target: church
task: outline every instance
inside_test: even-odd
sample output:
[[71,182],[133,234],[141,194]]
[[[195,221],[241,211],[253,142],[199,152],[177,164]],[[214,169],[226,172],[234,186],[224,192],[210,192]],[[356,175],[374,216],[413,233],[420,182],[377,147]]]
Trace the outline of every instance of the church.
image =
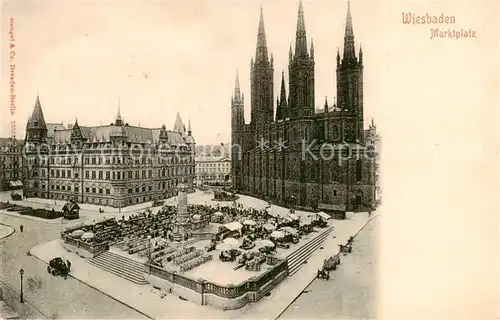
[[257,38],[256,54],[251,63],[250,123],[245,123],[244,108],[244,96],[240,89],[238,74],[231,102],[232,163],[232,179],[235,190],[240,193],[268,200],[274,203],[306,209],[323,209],[357,211],[368,211],[374,206],[375,190],[374,149],[365,144],[363,110],[363,52],[356,53],[350,3],[347,8],[343,52],[336,51],[336,102],[329,106],[326,98],[323,109],[315,110],[315,65],[313,40],[308,44],[303,6],[301,0],[299,6],[294,50],[289,48],[288,89],[282,72],[280,93],[274,109],[274,78],[273,55],[268,52],[263,13],[261,9]]

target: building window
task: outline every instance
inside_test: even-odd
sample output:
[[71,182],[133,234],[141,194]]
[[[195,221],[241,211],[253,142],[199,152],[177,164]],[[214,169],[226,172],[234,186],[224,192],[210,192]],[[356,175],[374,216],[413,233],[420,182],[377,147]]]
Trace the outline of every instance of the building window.
[[105,177],[106,175],[106,180],[110,180],[110,172],[108,171],[106,171]]
[[99,194],[102,194],[103,193],[103,189],[101,188],[99,188]]
[[100,171],[98,173],[98,179],[101,180],[103,179],[103,173],[104,172]]
[[92,171],[91,175],[93,180],[97,179],[96,178],[96,171]]
[[358,182],[362,180],[362,163],[361,159],[357,159],[359,160],[356,160],[356,181]]
[[333,196],[336,197],[337,195],[337,190],[334,190],[333,192]]
[[85,190],[86,193],[89,193],[90,191],[89,187],[86,187]]
[[96,193],[96,188],[92,188],[92,193]]

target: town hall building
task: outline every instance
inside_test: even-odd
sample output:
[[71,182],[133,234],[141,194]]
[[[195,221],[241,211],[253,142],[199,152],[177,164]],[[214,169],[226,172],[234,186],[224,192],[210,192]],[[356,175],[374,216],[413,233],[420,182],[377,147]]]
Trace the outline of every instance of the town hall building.
[[164,124],[159,128],[148,128],[132,126],[122,120],[119,107],[116,120],[108,125],[96,126],[80,126],[77,120],[69,129],[61,125],[53,127],[45,121],[38,95],[33,112],[27,123],[23,162],[24,189],[22,194],[26,197],[35,197],[59,200],[71,200],[81,203],[88,203],[119,208],[139,203],[168,198],[177,195],[177,184],[184,183],[192,190],[195,176],[195,140],[191,133],[190,122],[187,131],[178,113],[172,130],[167,130]]

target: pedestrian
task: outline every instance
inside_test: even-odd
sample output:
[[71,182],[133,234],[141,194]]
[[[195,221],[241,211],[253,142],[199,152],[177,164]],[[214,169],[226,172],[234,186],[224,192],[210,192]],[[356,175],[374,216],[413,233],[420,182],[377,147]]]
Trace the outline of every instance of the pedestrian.
[[67,259],[68,273],[71,269],[71,262],[68,260]]
[[20,232],[23,233],[23,229],[24,229],[23,225],[20,225]]

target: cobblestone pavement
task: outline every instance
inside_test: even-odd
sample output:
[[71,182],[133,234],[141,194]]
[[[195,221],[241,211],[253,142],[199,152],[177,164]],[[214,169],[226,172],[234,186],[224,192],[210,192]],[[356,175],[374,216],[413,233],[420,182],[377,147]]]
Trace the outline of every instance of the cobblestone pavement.
[[291,305],[284,312],[279,319],[376,319],[376,277],[377,255],[377,237],[379,233],[379,218],[375,218],[359,233],[353,245],[353,250],[351,254],[341,257],[341,263],[337,270],[330,272],[330,280],[320,279],[315,279]]
[[[62,226],[58,224],[51,224],[0,214],[0,223],[14,227],[17,231],[10,236],[0,241],[0,250],[2,254],[0,261],[0,279],[7,284],[10,288],[18,293],[20,292],[20,280],[19,269],[24,268],[24,297],[36,310],[48,318],[62,318],[66,319],[75,318],[88,318],[139,319],[145,317],[126,306],[69,276],[66,281],[60,277],[55,277],[47,273],[46,269],[47,265],[33,256],[28,256],[27,252],[35,245],[58,238]],[[24,233],[19,232],[19,227],[22,223],[24,227]]]

